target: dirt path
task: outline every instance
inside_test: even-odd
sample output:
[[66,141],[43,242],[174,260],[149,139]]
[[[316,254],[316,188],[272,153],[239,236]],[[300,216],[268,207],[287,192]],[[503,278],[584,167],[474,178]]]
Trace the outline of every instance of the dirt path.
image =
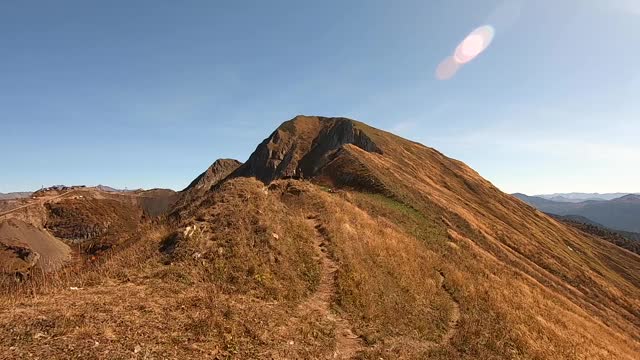
[[460,305],[453,295],[452,291],[445,283],[445,275],[442,271],[438,271],[437,275],[438,277],[438,286],[447,293],[452,302],[453,306],[447,326],[447,330],[439,341],[420,341],[403,339],[403,345],[408,346],[421,353],[426,353],[434,349],[448,345],[458,330],[458,326],[461,314],[460,309]]
[[360,351],[364,349],[364,342],[352,332],[350,322],[343,318],[331,309],[331,304],[336,293],[335,276],[338,267],[334,260],[328,255],[326,234],[325,236],[322,225],[316,217],[312,216],[307,218],[308,224],[314,228],[316,235],[314,238],[314,243],[316,247],[321,265],[321,278],[319,286],[316,292],[304,303],[301,306],[306,309],[318,311],[323,314],[329,320],[335,322],[336,332],[336,349],[333,355],[333,359],[351,359]]
[[43,204],[49,201],[52,201],[61,198],[74,192],[75,192],[75,190],[71,190],[62,194],[47,198],[39,199],[36,201],[31,202],[27,204],[23,205],[4,212],[0,212],[0,217],[4,216],[25,208],[33,206],[37,204]]
[[461,315],[460,310],[460,306],[458,302],[453,295],[452,290],[446,286],[444,282],[445,278],[445,274],[441,271],[438,272],[439,280],[439,287],[443,289],[447,293],[451,299],[453,304],[453,309],[448,324],[448,330],[440,341],[437,345],[441,346],[449,343],[457,331],[458,329],[458,325]]
[[[351,359],[360,351],[365,350],[365,343],[353,333],[351,324],[331,309],[332,300],[336,293],[335,276],[338,267],[334,260],[329,256],[327,248],[327,238],[322,225],[314,215],[307,218],[307,223],[314,228],[316,235],[314,241],[318,254],[318,260],[321,264],[321,279],[317,291],[305,302],[300,306],[307,311],[317,311],[323,314],[329,320],[334,322],[336,327],[336,350],[333,355],[333,359]],[[460,306],[451,289],[445,284],[445,273],[440,270],[437,274],[438,278],[438,285],[451,299],[453,306],[448,323],[447,330],[440,340],[436,342],[416,343],[415,347],[426,351],[431,349],[449,344],[458,330],[458,325],[461,317]]]

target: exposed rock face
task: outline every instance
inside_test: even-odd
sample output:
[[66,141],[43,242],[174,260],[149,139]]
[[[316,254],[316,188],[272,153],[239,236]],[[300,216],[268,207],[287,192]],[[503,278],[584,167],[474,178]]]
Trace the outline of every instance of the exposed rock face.
[[218,159],[204,172],[191,182],[188,187],[183,190],[184,191],[196,190],[197,191],[205,191],[226,177],[243,164],[235,159]]
[[345,118],[333,118],[302,116],[298,116],[293,119],[284,123],[258,146],[247,162],[236,171],[233,176],[255,177],[267,184],[275,179],[290,177],[311,177],[319,174],[322,168],[335,158],[336,151],[350,144],[367,152],[383,154],[378,146],[365,132],[361,123]]

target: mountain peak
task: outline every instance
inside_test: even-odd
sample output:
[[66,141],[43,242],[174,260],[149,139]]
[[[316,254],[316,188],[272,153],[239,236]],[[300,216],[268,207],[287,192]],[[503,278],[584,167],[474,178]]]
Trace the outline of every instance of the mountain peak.
[[187,191],[193,189],[199,190],[203,189],[207,190],[213,185],[227,176],[243,164],[239,161],[234,159],[229,159],[221,158],[223,159],[218,159],[208,168],[188,185],[183,191]]
[[273,133],[258,146],[247,162],[236,171],[237,176],[255,177],[266,183],[278,178],[295,177],[308,177],[318,175],[325,166],[341,155],[339,150],[350,144],[366,152],[382,154],[382,150],[367,133],[368,126],[354,120],[340,117],[328,117],[299,115],[281,124]]

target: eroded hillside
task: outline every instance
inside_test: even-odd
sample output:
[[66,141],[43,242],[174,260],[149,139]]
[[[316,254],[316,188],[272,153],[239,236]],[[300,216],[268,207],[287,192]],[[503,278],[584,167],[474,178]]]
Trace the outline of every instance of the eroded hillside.
[[0,269],[0,281],[16,276],[22,278],[32,272],[53,269],[83,261],[88,256],[93,256],[131,241],[138,240],[141,232],[159,215],[168,212],[175,202],[177,194],[169,190],[156,190],[121,193],[105,192],[98,188],[75,187],[62,190],[38,191],[34,197],[22,200],[18,206],[13,206],[0,214],[0,256],[3,260]]

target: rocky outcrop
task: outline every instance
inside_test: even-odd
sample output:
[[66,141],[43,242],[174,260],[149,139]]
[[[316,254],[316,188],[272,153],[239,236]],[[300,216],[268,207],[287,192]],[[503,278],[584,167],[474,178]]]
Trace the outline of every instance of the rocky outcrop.
[[333,154],[344,146],[349,144],[357,147],[367,152],[382,154],[382,150],[367,134],[364,129],[364,125],[346,118],[333,118],[302,116],[298,116],[293,119],[284,123],[258,146],[247,162],[236,171],[232,176],[255,177],[263,182],[268,183],[275,179],[288,177],[299,178],[312,177],[318,174],[322,168],[335,158]]
[[207,190],[217,183],[222,180],[243,164],[235,159],[218,159],[204,172],[191,182],[188,187],[182,191],[185,192],[193,190],[198,191],[205,191]]

